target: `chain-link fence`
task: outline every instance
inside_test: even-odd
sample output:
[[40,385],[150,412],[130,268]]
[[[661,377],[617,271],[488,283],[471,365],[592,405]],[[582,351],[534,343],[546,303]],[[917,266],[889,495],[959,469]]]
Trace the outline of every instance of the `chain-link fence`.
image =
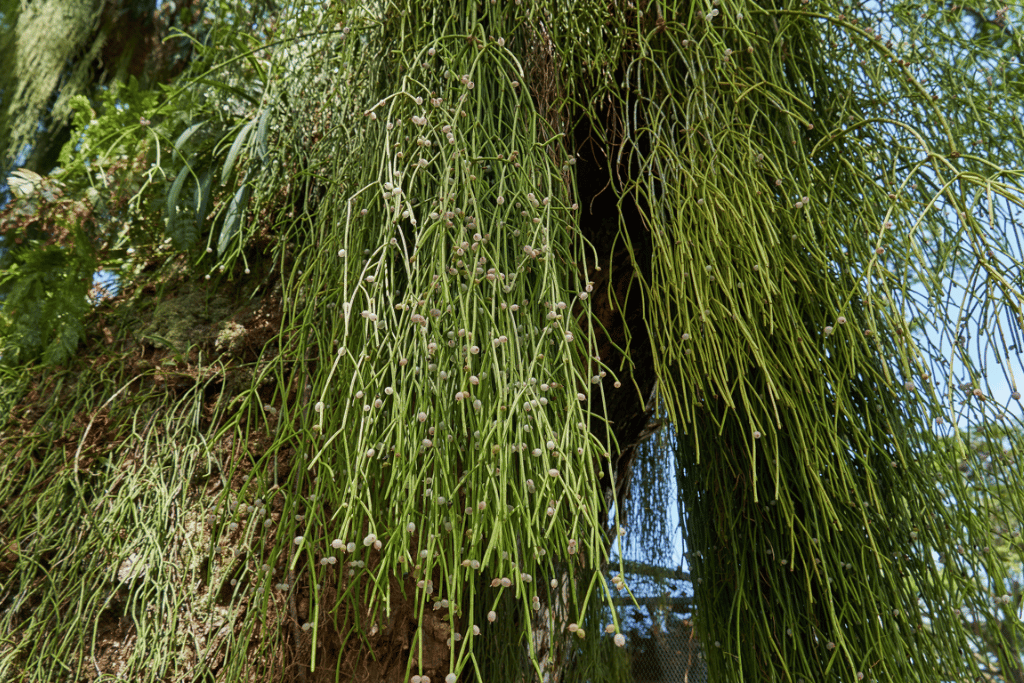
[[689,582],[689,576],[679,570],[663,569],[637,563],[629,563],[632,570],[627,572],[634,598],[619,597],[616,601],[621,627],[626,634],[634,683],[708,683],[707,667],[701,645],[692,627],[692,586]]
[[708,683],[707,668],[700,643],[697,639],[689,619],[673,610],[682,606],[678,600],[640,599],[640,606],[619,606],[619,613],[624,623],[629,623],[630,636],[628,644],[634,683]]

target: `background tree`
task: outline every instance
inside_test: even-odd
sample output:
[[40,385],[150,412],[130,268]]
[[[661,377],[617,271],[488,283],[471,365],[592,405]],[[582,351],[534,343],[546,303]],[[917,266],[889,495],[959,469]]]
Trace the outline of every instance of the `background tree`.
[[[3,640],[0,677],[48,680],[114,672],[137,677],[240,679],[613,679],[625,675],[618,621],[603,610],[628,585],[606,566],[637,449],[667,415],[679,433],[677,455],[700,634],[716,680],[956,680],[978,675],[966,613],[990,606],[1006,564],[989,546],[992,525],[935,482],[959,467],[964,440],[941,449],[943,425],[965,409],[1014,402],[1022,255],[1012,230],[1020,204],[1018,41],[978,41],[943,5],[921,2],[865,11],[826,3],[521,3],[296,4],[239,29],[215,26],[193,69],[161,96],[134,85],[108,94],[99,112],[86,99],[71,100],[78,122],[55,178],[18,174],[4,239],[34,222],[74,235],[74,250],[28,238],[1,321],[10,410],[2,446]],[[74,279],[96,251],[120,279],[121,295],[91,312],[35,306],[48,273]],[[1023,498],[1015,468],[1003,467],[991,493],[1005,516],[1019,518]],[[986,384],[993,352],[1010,384],[1000,397]],[[928,345],[911,324],[946,332],[959,343]],[[86,332],[89,352],[73,363],[80,336],[61,336],[74,323]],[[1015,615],[992,641],[1013,646]],[[80,216],[78,201],[109,208]],[[966,407],[954,404],[955,386],[966,386]]]
[[25,157],[20,165],[39,173],[48,173],[56,163],[59,152],[69,139],[73,97],[81,95],[92,96],[96,89],[133,76],[151,88],[178,75],[188,62],[191,45],[188,40],[163,42],[176,29],[202,37],[207,29],[199,2],[155,3],[150,0],[66,0],[25,3],[9,0],[0,7],[4,30],[2,34],[3,70],[0,79],[0,144],[5,152],[3,167],[8,171],[16,158]]
[[[42,353],[49,363],[64,361],[82,339],[81,320],[87,309],[85,299],[96,272],[118,267],[108,261],[109,248],[122,237],[120,204],[106,193],[116,174],[88,176],[90,160],[71,138],[71,120],[78,101],[79,133],[93,122],[87,102],[121,109],[118,125],[137,125],[145,113],[143,101],[154,103],[160,86],[180,74],[192,56],[193,41],[206,40],[214,20],[234,27],[238,21],[261,16],[270,3],[184,2],[155,3],[150,0],[62,0],[25,3],[0,2],[0,148],[4,151],[0,163],[5,179],[15,166],[21,167],[14,177],[15,190],[47,187],[9,217],[0,237],[0,301],[8,300],[8,316],[13,312],[15,332],[8,333],[21,341],[0,351],[10,361]],[[41,175],[54,169],[62,149],[79,152],[77,172],[57,176],[76,179],[71,195],[57,178],[44,183]],[[7,182],[0,191],[4,205],[11,196]],[[47,246],[43,250],[21,249],[28,243]],[[111,87],[126,96],[123,102],[111,95]],[[116,89],[121,84],[129,84],[130,95]],[[42,198],[42,208],[33,203]]]

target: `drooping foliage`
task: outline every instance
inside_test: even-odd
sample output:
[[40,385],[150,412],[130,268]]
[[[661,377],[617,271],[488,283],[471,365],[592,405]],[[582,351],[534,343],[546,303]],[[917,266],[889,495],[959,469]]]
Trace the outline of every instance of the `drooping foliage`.
[[[280,302],[280,332],[231,403],[192,421],[197,454],[220,452],[231,489],[210,519],[201,499],[189,499],[210,554],[204,580],[241,625],[216,645],[227,675],[274,675],[283,625],[291,620],[294,655],[312,672],[361,672],[354,651],[388,671],[388,647],[408,646],[400,674],[512,681],[566,667],[582,680],[613,679],[624,671],[602,606],[629,587],[607,575],[621,514],[610,515],[628,444],[616,441],[615,392],[646,393],[650,372],[657,378],[657,404],[673,423],[699,634],[715,681],[941,681],[974,675],[975,616],[1004,603],[1015,544],[998,543],[1024,514],[1020,476],[1011,458],[990,458],[984,496],[959,474],[968,450],[950,422],[1019,419],[1020,247],[1020,42],[1003,7],[954,10],[925,1],[858,10],[830,2],[524,2],[335,3],[329,10],[295,4],[218,55],[211,50],[165,102],[147,104],[146,126],[92,128],[103,166],[122,153],[139,161],[112,174],[136,179],[124,210],[133,224],[118,251],[123,286],[144,284],[151,264],[171,261],[177,278],[229,280]],[[8,498],[35,491],[27,458],[60,459],[62,446],[32,430],[2,443],[16,455]],[[39,666],[48,641],[28,642],[48,617],[6,610],[15,641],[0,666]],[[1017,617],[1005,609],[1005,629],[984,634],[985,646],[1012,650]],[[74,404],[104,409],[129,378],[119,378]],[[70,505],[85,506],[105,489],[101,472],[88,496],[80,487],[76,457]],[[624,339],[617,339],[599,302],[621,317],[642,311]],[[9,574],[26,586],[40,569],[23,559]],[[21,539],[26,520],[11,515],[0,532]],[[994,17],[1001,30],[978,34],[973,16]],[[151,592],[128,597],[140,624]],[[5,349],[28,348],[12,324]],[[107,552],[126,559],[133,544],[126,538]],[[67,148],[69,174],[87,174]],[[105,422],[127,420],[125,409],[112,408]],[[593,216],[608,196],[617,211]],[[410,609],[408,634],[394,615]],[[191,365],[202,359],[169,342]],[[168,647],[150,630],[146,647]],[[309,602],[300,620],[295,595]],[[155,677],[179,671],[168,661]]]

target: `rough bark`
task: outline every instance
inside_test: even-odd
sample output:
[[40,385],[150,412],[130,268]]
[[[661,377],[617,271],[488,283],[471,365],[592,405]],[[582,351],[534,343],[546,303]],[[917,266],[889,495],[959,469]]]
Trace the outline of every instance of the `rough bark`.
[[582,234],[594,247],[600,257],[599,264],[587,263],[588,280],[593,282],[592,310],[599,324],[597,349],[600,361],[615,373],[619,385],[617,389],[610,373],[602,382],[608,421],[595,414],[589,428],[598,440],[605,441],[609,425],[613,438],[610,462],[604,464],[605,476],[603,480],[606,504],[611,505],[614,485],[616,510],[622,511],[622,500],[628,495],[633,461],[639,445],[657,423],[654,418],[656,379],[651,341],[643,317],[642,279],[649,274],[651,262],[651,240],[638,206],[628,197],[619,200],[612,184],[607,151],[593,143],[591,125],[584,118],[577,126],[575,137],[578,158],[577,175]]

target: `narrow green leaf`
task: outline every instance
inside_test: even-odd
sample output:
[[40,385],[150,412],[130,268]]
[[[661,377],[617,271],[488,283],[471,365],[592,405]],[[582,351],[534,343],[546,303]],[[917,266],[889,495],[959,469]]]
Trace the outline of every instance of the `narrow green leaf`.
[[268,137],[271,108],[267,108],[263,112],[260,118],[255,139],[260,160],[264,161],[268,153],[267,139]]
[[213,175],[212,169],[206,169],[203,173],[198,184],[198,195],[196,205],[196,213],[197,233],[202,235],[202,230],[206,217],[209,212],[211,201],[211,194]]
[[229,205],[218,243],[218,255],[223,256],[232,239],[238,231],[249,200],[250,186],[247,184],[238,189]]
[[201,83],[232,94],[245,100],[255,105],[259,104],[257,100],[250,94],[239,88],[220,81],[207,78],[198,78],[195,83]]
[[190,167],[186,164],[181,169],[175,179],[168,193],[166,208],[167,220],[166,229],[166,233],[171,239],[176,248],[186,248],[182,243],[187,242],[179,232],[177,209],[179,198],[185,182],[190,172]]
[[201,121],[190,126],[180,134],[174,144],[175,150],[183,157],[183,151],[185,146],[189,140],[201,127],[205,125],[206,121]]
[[243,126],[231,147],[225,162],[221,176],[221,184],[225,184],[233,172],[235,164],[243,146],[257,120],[253,119]]

